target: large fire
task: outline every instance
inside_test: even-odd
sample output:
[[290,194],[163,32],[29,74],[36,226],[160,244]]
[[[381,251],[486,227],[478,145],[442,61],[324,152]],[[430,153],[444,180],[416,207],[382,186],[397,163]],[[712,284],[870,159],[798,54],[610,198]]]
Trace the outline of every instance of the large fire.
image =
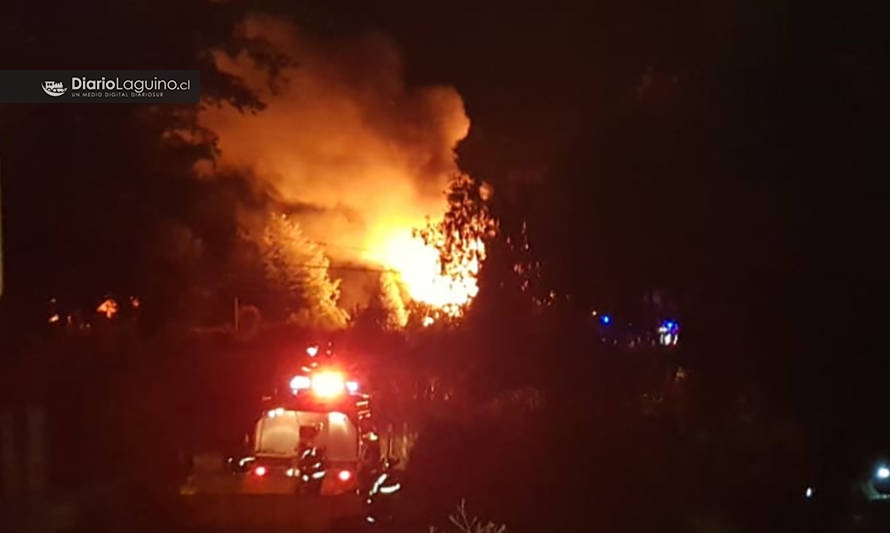
[[[468,134],[470,124],[460,95],[450,86],[412,87],[405,83],[400,53],[390,40],[374,33],[336,41],[311,35],[289,22],[273,17],[249,16],[239,28],[239,37],[250,42],[263,41],[262,49],[284,59],[275,69],[264,63],[269,54],[253,55],[247,47],[234,55],[229,49],[212,51],[218,69],[239,79],[263,101],[265,109],[248,114],[226,103],[201,107],[199,124],[213,133],[219,150],[214,158],[195,166],[198,176],[241,175],[255,190],[268,198],[269,209],[288,214],[288,231],[267,233],[271,256],[282,257],[276,249],[301,246],[313,249],[286,262],[294,268],[351,265],[382,272],[378,291],[394,323],[404,327],[413,309],[421,306],[433,311],[417,317],[424,326],[441,316],[459,317],[479,292],[477,277],[485,257],[484,237],[488,229],[487,215],[469,215],[480,203],[455,201],[454,188],[473,183],[474,199],[485,199],[473,181],[461,175],[454,149]],[[290,287],[318,284],[324,290],[304,290],[303,299],[316,309],[327,309],[332,303],[346,310],[361,305],[357,292],[369,301],[368,289],[345,281],[340,285],[334,275],[306,275]],[[247,214],[240,223],[256,234],[263,234],[264,217]],[[290,239],[275,239],[281,233],[293,235]]]
[[[380,254],[373,254],[368,259],[381,264],[397,272],[399,279],[404,285],[411,299],[442,311],[449,316],[458,316],[479,292],[477,278],[480,266],[479,261],[475,259],[464,262],[447,264],[443,267],[440,251],[434,244],[428,244],[410,228],[393,228],[391,235],[385,240]],[[471,244],[476,250],[484,251],[484,245],[480,238]]]
[[[447,196],[448,209],[440,220],[427,222],[425,227],[411,229],[395,227],[387,237],[380,256],[368,258],[383,263],[396,272],[412,301],[422,304],[435,313],[454,318],[460,316],[479,292],[478,275],[486,257],[485,239],[497,232],[496,222],[489,214],[486,203],[491,194],[490,185],[477,186],[475,180],[465,175],[456,175],[451,179]],[[427,314],[421,322],[424,327],[431,325],[435,319]]]

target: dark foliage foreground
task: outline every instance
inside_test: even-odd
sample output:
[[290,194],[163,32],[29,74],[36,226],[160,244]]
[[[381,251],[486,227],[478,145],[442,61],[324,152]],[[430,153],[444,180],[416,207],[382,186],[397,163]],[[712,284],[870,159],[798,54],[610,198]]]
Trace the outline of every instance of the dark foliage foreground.
[[[390,385],[385,410],[392,420],[406,416],[420,434],[408,464],[396,531],[424,531],[431,525],[447,528],[456,502],[466,501],[469,514],[507,526],[509,532],[572,531],[808,531],[801,496],[808,478],[808,462],[814,446],[801,425],[759,388],[723,377],[704,365],[691,365],[680,380],[677,371],[684,358],[662,352],[618,352],[593,342],[581,324],[544,317],[529,318],[534,327],[488,328],[429,333],[406,344],[383,338],[361,342],[389,355],[372,365],[372,381]],[[303,342],[295,332],[267,333],[248,342],[222,338],[156,337],[111,330],[86,338],[58,338],[36,345],[34,355],[9,375],[30,376],[15,387],[21,400],[43,398],[49,420],[51,509],[36,514],[87,531],[174,531],[183,523],[175,493],[192,452],[214,446],[223,451],[237,451],[244,429],[256,412],[258,398]],[[417,382],[437,381],[451,395],[424,394]]]

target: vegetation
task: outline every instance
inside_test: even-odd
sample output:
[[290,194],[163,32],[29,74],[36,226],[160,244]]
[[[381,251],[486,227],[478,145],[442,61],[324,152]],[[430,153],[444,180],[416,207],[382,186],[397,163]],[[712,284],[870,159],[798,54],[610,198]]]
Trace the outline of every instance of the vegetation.
[[282,214],[274,214],[268,217],[268,222],[259,241],[260,251],[267,279],[289,308],[291,320],[300,325],[321,330],[337,330],[345,327],[349,317],[339,306],[339,283],[330,279],[330,261],[317,244],[306,238],[298,223]]
[[[483,522],[477,517],[468,517],[466,509],[466,502],[462,499],[455,512],[449,516],[449,521],[454,527],[456,532],[461,533],[506,533],[507,527],[503,524],[499,525],[492,522]],[[439,529],[434,526],[429,526],[429,533],[444,533],[444,530]]]

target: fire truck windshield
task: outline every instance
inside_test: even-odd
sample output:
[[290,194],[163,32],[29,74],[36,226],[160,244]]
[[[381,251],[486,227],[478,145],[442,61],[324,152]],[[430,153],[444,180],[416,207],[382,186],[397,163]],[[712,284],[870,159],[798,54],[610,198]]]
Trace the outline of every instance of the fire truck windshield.
[[319,411],[285,410],[280,414],[275,409],[264,416],[256,423],[255,456],[297,456],[301,447],[325,447],[328,459],[335,461],[355,461],[358,454],[358,430],[354,421],[343,413],[336,411]]

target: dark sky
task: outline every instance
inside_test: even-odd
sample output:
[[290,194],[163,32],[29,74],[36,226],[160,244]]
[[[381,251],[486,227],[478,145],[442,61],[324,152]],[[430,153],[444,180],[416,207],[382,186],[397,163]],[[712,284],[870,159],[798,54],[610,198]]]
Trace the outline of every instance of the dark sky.
[[539,174],[554,188],[556,211],[567,220],[551,243],[566,250],[580,270],[599,272],[608,280],[635,278],[629,283],[688,283],[703,276],[729,276],[754,272],[772,277],[864,279],[877,276],[888,265],[873,230],[888,227],[882,201],[880,132],[886,113],[887,74],[879,68],[877,17],[865,2],[848,9],[809,7],[804,11],[784,2],[630,2],[562,4],[486,3],[485,7],[455,4],[431,13],[424,7],[381,9],[371,17],[403,43],[411,75],[420,80],[453,82],[465,96],[474,129],[461,152],[466,166],[494,181]]
[[[256,5],[291,14],[318,31],[347,32],[370,27],[382,28],[402,46],[411,82],[454,84],[463,95],[473,124],[470,137],[460,148],[463,167],[492,182],[506,194],[523,180],[541,184],[529,209],[540,219],[534,230],[547,257],[565,257],[554,268],[565,279],[591,278],[593,285],[576,289],[596,293],[598,287],[625,283],[631,291],[650,285],[686,286],[756,275],[818,284],[822,278],[863,279],[880,276],[886,266],[878,228],[887,228],[880,185],[883,167],[878,135],[885,118],[887,77],[878,67],[878,18],[863,5],[842,10],[796,10],[784,2],[615,2],[564,3],[456,2],[441,4],[410,2],[304,4],[291,2],[263,2]],[[23,122],[7,121],[5,195],[9,253],[13,271],[26,277],[9,282],[25,288],[27,276],[51,276],[62,286],[80,278],[94,291],[114,264],[130,274],[119,281],[128,284],[138,272],[136,245],[147,238],[152,221],[185,210],[195,197],[174,179],[155,173],[147,159],[135,174],[124,162],[149,157],[136,143],[116,144],[119,117],[114,110],[85,108],[59,113],[44,109],[3,110]],[[102,3],[91,13],[80,3],[50,13],[21,2],[8,18],[3,40],[22,53],[6,55],[4,69],[70,65],[90,58],[94,62],[187,65],[189,60],[175,49],[226,29],[196,15],[190,4],[177,3],[176,16],[161,3],[135,2],[125,6]],[[139,45],[166,32],[178,37],[169,44]],[[119,221],[136,198],[138,216]],[[80,40],[76,47],[65,47],[75,28]],[[99,35],[124,41],[112,49]],[[42,252],[19,252],[25,246]]]

